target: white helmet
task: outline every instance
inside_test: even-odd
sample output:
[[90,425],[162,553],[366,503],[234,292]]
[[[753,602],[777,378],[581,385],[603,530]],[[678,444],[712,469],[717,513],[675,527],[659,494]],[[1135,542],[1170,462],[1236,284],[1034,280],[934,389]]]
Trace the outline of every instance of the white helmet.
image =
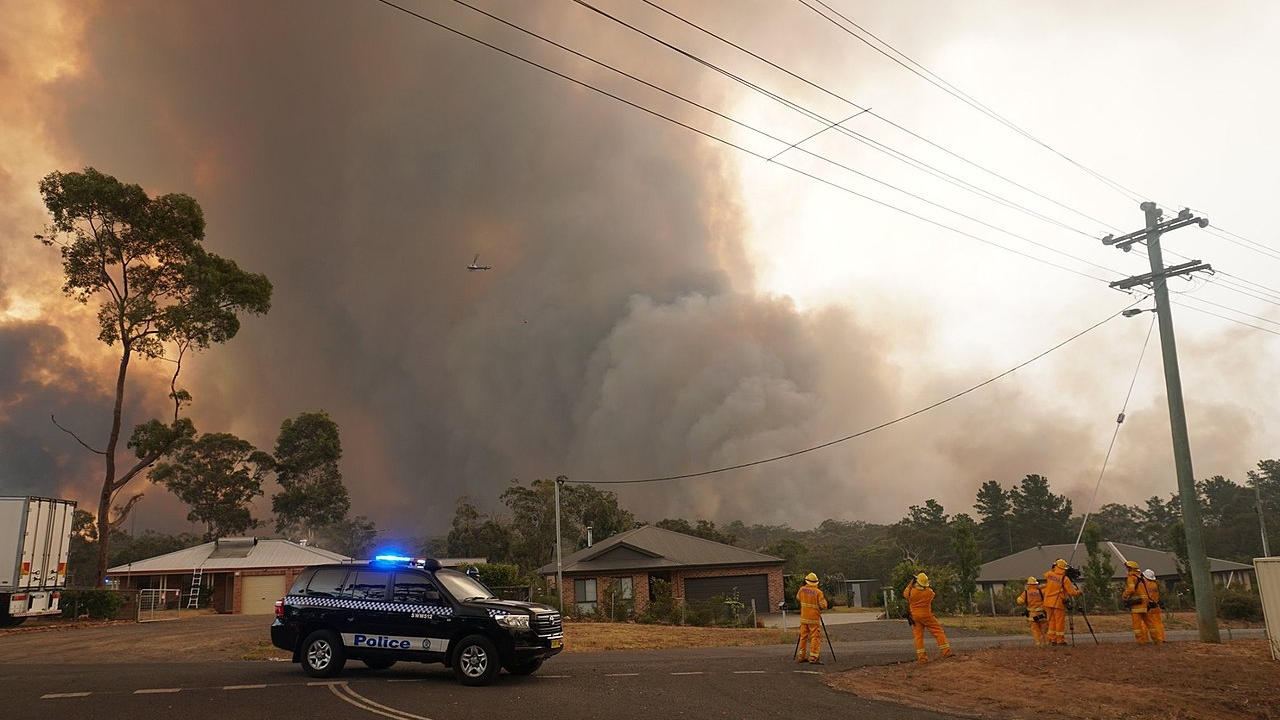
[[1156,580],[1156,575],[1152,569],[1149,568],[1144,570],[1142,574],[1145,579],[1150,580]]

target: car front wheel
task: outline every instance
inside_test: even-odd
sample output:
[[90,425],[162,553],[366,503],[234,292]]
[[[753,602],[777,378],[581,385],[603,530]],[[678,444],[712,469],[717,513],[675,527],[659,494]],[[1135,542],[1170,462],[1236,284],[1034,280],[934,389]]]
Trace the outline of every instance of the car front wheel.
[[487,638],[480,635],[474,635],[463,638],[458,645],[452,662],[454,673],[463,685],[476,686],[489,684],[501,669],[500,662],[495,645]]

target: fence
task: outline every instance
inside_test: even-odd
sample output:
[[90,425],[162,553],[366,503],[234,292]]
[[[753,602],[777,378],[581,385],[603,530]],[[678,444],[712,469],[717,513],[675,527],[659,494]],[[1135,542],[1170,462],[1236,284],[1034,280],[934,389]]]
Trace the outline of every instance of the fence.
[[137,603],[137,622],[148,622],[174,620],[179,619],[182,614],[181,590],[175,589],[162,589],[147,588],[138,590]]

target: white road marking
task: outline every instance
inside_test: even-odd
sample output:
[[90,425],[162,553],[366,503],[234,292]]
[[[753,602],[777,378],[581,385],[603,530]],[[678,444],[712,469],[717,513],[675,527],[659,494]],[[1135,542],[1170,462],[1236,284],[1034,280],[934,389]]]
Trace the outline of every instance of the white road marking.
[[701,671],[689,671],[687,672],[675,672],[669,673],[672,675],[701,675],[704,673]]
[[181,691],[181,688],[155,688],[151,689],[141,689],[137,690],[132,694],[166,694],[177,693]]
[[610,674],[605,674],[604,677],[636,677],[640,675],[639,673],[614,673]]
[[54,699],[78,697],[85,697],[91,694],[88,692],[74,692],[72,693],[54,693],[41,696],[41,699]]
[[235,690],[258,689],[263,689],[268,686],[265,684],[255,684],[253,685],[242,685],[224,686],[222,690]]

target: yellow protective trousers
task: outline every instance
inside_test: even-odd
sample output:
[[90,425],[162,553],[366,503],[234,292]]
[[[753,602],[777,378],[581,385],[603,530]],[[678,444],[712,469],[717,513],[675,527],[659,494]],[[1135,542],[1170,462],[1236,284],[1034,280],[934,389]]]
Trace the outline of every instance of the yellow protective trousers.
[[953,655],[949,643],[941,626],[934,615],[912,616],[913,623],[912,628],[918,662],[927,662],[927,654],[925,648],[924,635],[925,629],[932,635],[943,657],[949,657]]
[[1148,612],[1144,610],[1140,612],[1131,612],[1131,617],[1132,627],[1135,639],[1138,644],[1148,644],[1150,641],[1150,635],[1152,628],[1152,623]]
[[[1030,619],[1029,622],[1035,645],[1038,647],[1044,647],[1048,641],[1048,621],[1046,612],[1045,619],[1040,620]],[[1031,617],[1035,617],[1037,613],[1033,613]]]
[[1149,619],[1149,633],[1152,642],[1156,644],[1165,642],[1165,630],[1163,622],[1162,611],[1159,607],[1150,609],[1147,614]]
[[822,644],[822,627],[820,623],[812,623],[801,620],[797,660],[818,661]]
[[1066,619],[1067,611],[1063,608],[1046,607],[1045,610],[1047,615],[1048,631],[1048,642],[1052,645],[1066,645]]

